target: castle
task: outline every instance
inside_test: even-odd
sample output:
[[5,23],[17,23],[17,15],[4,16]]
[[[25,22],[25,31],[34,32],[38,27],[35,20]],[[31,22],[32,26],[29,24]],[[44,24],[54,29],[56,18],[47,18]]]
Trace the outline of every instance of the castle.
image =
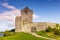
[[37,31],[44,30],[49,26],[53,27],[55,24],[51,23],[53,24],[49,23],[41,22],[32,22],[33,16],[33,11],[31,10],[27,7],[26,7],[22,9],[21,12],[21,16],[16,16],[15,21],[15,32],[23,32],[21,31],[26,32],[33,32]]

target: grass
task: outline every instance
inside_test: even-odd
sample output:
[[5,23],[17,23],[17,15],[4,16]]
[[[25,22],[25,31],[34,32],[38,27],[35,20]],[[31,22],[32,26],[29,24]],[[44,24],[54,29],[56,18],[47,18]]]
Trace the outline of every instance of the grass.
[[55,38],[55,34],[54,36],[53,32],[50,32],[48,33],[43,30],[44,31],[40,31],[36,32],[37,34],[42,36],[51,38]]
[[20,33],[16,33],[12,35],[4,37],[0,37],[0,40],[47,40],[45,39],[36,37],[28,33],[24,33],[22,32]]
[[57,39],[55,40],[60,40],[60,35],[54,35],[54,33],[52,32],[48,32],[48,33],[44,31],[39,31],[35,33],[37,33],[37,34],[45,37],[52,38]]
[[35,33],[37,33],[37,34],[45,37],[49,37],[46,33],[45,31],[39,31]]

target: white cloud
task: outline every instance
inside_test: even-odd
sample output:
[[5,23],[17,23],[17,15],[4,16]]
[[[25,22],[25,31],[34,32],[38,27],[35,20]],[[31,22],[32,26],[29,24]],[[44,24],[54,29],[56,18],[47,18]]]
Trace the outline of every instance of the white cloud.
[[33,18],[34,20],[39,18],[39,16],[35,14],[33,14]]
[[9,9],[17,9],[13,6],[8,4],[8,3],[5,3],[1,4],[1,5]]
[[[16,15],[17,17],[18,15],[21,16],[20,13],[21,15],[20,11],[21,12],[20,10],[15,8],[14,6],[7,4],[9,3],[4,3],[2,4],[1,5],[9,9],[13,9],[15,10],[7,11],[6,11],[0,14],[0,19],[6,20],[9,21],[7,20],[12,21],[14,21]],[[34,20],[38,18],[39,18],[39,16],[34,14],[33,13],[33,18]]]
[[15,27],[8,27],[10,24],[7,22],[3,22],[5,21],[0,20],[0,31],[10,30],[14,28]]
[[20,16],[20,10],[15,8],[15,7],[8,4],[8,3],[5,3],[1,4],[2,6],[7,8],[10,9],[14,9],[10,11],[6,11],[2,13],[0,13],[0,31],[3,31],[8,30],[14,28],[15,22],[15,18],[16,16]]
[[20,16],[20,10],[19,10],[15,9],[17,10],[7,11],[0,14],[0,20],[9,21],[14,22],[14,20],[16,16]]
[[[17,16],[21,16],[21,11],[16,9],[17,10],[7,11],[0,14],[0,20],[2,20],[14,23],[15,21],[15,17]],[[33,20],[34,20],[39,18],[40,17],[34,14],[33,15]]]
[[16,9],[16,10],[7,11],[0,14],[0,21],[3,21],[1,22],[0,23],[4,23],[2,24],[0,24],[0,31],[3,31],[11,29],[15,26],[15,18],[16,16],[20,16],[20,10]]

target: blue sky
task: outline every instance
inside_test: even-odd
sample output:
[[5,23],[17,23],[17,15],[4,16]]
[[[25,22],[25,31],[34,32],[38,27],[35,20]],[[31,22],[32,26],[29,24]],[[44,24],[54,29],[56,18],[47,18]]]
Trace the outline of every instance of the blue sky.
[[[15,23],[14,25],[15,21],[16,20],[14,20],[16,16],[20,15],[20,10],[27,6],[31,9],[32,9],[34,14],[33,19],[34,22],[47,22],[60,23],[60,0],[0,0],[0,27],[1,25],[0,29],[2,29],[0,31],[2,31],[8,30],[14,28]],[[3,29],[4,27],[4,30]]]

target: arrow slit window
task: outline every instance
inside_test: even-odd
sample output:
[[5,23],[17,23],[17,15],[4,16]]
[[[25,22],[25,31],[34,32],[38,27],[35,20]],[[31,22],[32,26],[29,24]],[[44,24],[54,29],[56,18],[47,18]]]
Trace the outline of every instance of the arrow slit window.
[[26,15],[28,15],[28,13],[29,12],[25,11]]

